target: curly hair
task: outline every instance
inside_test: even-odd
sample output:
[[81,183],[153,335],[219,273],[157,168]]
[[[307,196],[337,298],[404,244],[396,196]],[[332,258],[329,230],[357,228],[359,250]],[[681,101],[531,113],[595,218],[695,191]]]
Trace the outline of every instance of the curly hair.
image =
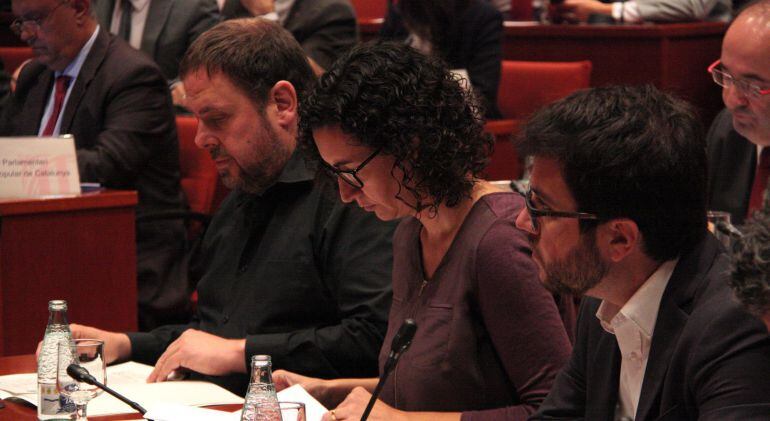
[[391,176],[397,167],[403,173],[397,198],[409,204],[400,194],[405,191],[413,196],[414,204],[410,204],[417,212],[427,209],[435,213],[441,203],[451,208],[469,196],[475,181],[488,162],[493,146],[493,138],[483,132],[483,124],[476,105],[457,79],[439,59],[426,56],[403,44],[390,42],[378,42],[359,45],[340,58],[327,73],[322,76],[316,87],[300,104],[299,146],[311,160],[319,158],[313,135],[313,129],[336,126],[360,144],[375,149],[382,148],[382,153],[392,156],[395,161]]
[[752,314],[760,317],[770,313],[770,284],[769,280],[770,274],[770,214],[763,212],[756,212],[750,220],[742,227],[743,237],[735,243],[733,250],[732,271],[730,282],[736,296]]

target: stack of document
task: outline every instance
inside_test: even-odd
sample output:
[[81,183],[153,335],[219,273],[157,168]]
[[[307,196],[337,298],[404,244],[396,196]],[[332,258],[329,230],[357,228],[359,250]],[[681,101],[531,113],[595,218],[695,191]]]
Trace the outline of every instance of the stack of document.
[[[156,383],[146,383],[146,379],[152,371],[154,367],[132,362],[107,367],[107,385],[114,390],[146,408],[150,408],[162,404],[174,404],[190,406],[203,406],[233,404],[242,404],[244,399],[212,383],[201,381],[179,381]],[[4,399],[25,401],[33,405],[37,405],[37,381],[36,372],[4,376],[0,376],[0,398]],[[104,392],[88,404],[88,416],[99,416],[130,413],[135,412],[132,408],[119,400]]]
[[[114,390],[148,409],[147,417],[157,421],[240,421],[240,410],[231,413],[196,407],[218,405],[237,404],[242,406],[244,399],[212,383],[201,381],[171,381],[159,383],[146,383],[146,379],[154,368],[134,361],[107,367],[107,385]],[[0,376],[0,399],[22,401],[37,406],[37,373],[25,373]],[[278,393],[278,400],[288,402],[301,402],[305,404],[307,421],[319,421],[327,410],[298,384]],[[133,413],[133,409],[121,401],[104,392],[88,404],[88,416],[100,416]]]

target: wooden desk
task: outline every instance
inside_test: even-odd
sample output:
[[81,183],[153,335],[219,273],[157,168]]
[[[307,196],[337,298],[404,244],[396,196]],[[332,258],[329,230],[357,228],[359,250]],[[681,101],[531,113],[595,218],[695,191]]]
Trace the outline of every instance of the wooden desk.
[[136,191],[106,191],[59,198],[19,199],[0,199],[0,355],[29,354],[43,337],[48,315],[47,304],[50,299],[64,299],[68,301],[70,322],[89,324],[110,330],[125,331],[137,330],[137,320],[135,220]]
[[[0,375],[35,372],[36,370],[36,364],[34,354],[8,357],[0,357]],[[0,410],[0,421],[37,421],[37,416],[36,409],[30,406],[9,402],[4,402],[6,408]],[[139,414],[125,414],[120,415],[101,417],[89,417],[89,420],[96,421],[104,421],[136,419],[143,419]],[[219,405],[210,408],[232,412],[238,409],[241,405]]]
[[[606,25],[543,25],[533,22],[515,22],[509,21],[504,23],[503,57],[507,60],[543,61],[566,61],[591,60],[593,65],[591,86],[601,86],[611,84],[651,84],[679,95],[699,108],[704,124],[709,125],[716,114],[723,106],[720,95],[721,89],[714,84],[706,70],[707,66],[720,56],[722,38],[727,27],[724,23],[701,22],[695,23],[612,26]],[[361,39],[366,40],[377,38],[382,22],[377,19],[360,23]]]

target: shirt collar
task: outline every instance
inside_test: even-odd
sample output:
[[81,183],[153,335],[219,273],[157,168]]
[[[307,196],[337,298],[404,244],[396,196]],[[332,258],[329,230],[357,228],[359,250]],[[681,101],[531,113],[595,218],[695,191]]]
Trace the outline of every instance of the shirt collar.
[[662,296],[678,261],[678,259],[665,261],[642,285],[626,303],[620,308],[606,301],[602,301],[596,315],[605,331],[615,334],[613,323],[619,313],[634,324],[647,338],[652,337],[654,330]]
[[82,48],[74,60],[61,72],[56,72],[56,77],[63,75],[70,76],[73,81],[76,79],[81,69],[83,64],[96,40],[100,28],[98,24],[88,41],[86,43]]
[[264,193],[281,185],[288,185],[312,182],[315,177],[315,169],[308,167],[308,164],[299,150],[295,149],[276,181],[261,194],[249,194],[241,191],[239,204],[251,198],[264,196]]

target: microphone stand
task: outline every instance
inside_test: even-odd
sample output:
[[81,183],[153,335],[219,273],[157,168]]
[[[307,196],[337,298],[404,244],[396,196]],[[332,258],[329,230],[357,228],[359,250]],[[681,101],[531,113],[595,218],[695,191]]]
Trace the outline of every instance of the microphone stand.
[[74,363],[67,366],[67,374],[74,379],[97,387],[103,390],[125,403],[133,409],[144,415],[147,411],[137,403],[132,401],[100,382],[83,367]]
[[378,396],[381,392],[386,380],[395,367],[400,357],[410,345],[416,331],[417,327],[413,319],[405,319],[399,330],[394,337],[391,344],[391,351],[385,364],[381,375],[374,391],[360,420],[366,421],[373,408]]

